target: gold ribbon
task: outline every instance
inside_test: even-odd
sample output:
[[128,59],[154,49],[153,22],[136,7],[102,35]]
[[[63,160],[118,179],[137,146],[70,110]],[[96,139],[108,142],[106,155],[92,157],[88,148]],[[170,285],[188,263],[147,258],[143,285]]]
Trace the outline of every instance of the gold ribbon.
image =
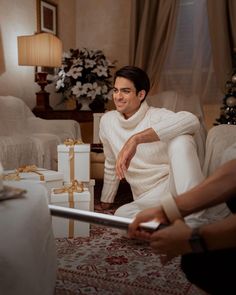
[[69,154],[70,170],[70,179],[71,183],[73,181],[75,177],[74,176],[74,145],[78,145],[83,144],[83,141],[80,139],[76,140],[68,138],[64,141],[64,143],[65,145],[70,147],[69,150]]
[[68,146],[72,146],[76,145],[83,144],[83,141],[80,139],[74,140],[76,139],[66,138],[68,139],[64,140],[64,144]]
[[[73,180],[71,184],[67,186],[63,186],[62,188],[54,189],[53,190],[53,191],[55,194],[68,193],[69,198],[68,199],[70,208],[74,208],[74,198],[73,196],[74,192],[80,193],[84,191],[84,186],[82,182],[78,182],[77,180]],[[73,238],[74,234],[74,220],[70,219],[69,220],[69,238]]]
[[30,172],[38,174],[40,177],[40,181],[44,181],[45,179],[43,174],[36,170],[38,169],[36,165],[25,165],[15,170],[15,172],[10,173],[3,176],[3,179],[6,180],[19,180],[24,179],[20,177],[20,173],[30,173]]

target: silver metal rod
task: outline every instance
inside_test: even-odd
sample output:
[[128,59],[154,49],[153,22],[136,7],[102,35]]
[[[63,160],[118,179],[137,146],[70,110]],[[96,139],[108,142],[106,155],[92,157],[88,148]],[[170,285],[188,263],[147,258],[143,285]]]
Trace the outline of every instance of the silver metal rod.
[[[82,210],[71,208],[53,205],[49,204],[51,205],[48,205],[49,209],[50,209],[51,215],[59,217],[72,219],[80,221],[87,222],[95,224],[122,229],[127,231],[129,225],[132,221],[132,219],[111,215],[100,213]],[[164,226],[163,225],[157,222],[150,222],[146,223],[142,223],[140,227],[142,229],[148,231],[155,231],[160,228]]]

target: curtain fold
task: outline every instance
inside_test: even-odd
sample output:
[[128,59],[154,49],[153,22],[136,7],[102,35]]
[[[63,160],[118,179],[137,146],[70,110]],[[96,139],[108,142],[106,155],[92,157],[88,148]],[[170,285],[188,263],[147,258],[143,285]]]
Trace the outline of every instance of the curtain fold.
[[151,0],[147,1],[143,0],[132,0],[131,19],[130,44],[130,64],[140,67],[148,73],[151,83],[151,89],[152,93],[157,92],[161,71],[167,55],[168,51],[174,36],[177,17],[179,4],[179,0]]
[[212,50],[213,57],[213,61],[216,75],[217,82],[221,90],[224,92],[225,88],[225,84],[227,80],[231,79],[233,68],[233,51],[236,46],[236,1],[234,0],[207,0],[208,19]]

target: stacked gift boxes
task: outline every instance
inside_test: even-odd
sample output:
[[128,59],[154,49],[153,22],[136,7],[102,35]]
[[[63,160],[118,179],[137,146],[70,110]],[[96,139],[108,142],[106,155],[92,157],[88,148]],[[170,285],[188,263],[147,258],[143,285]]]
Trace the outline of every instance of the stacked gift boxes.
[[[90,144],[85,144],[79,141],[69,139],[62,144],[58,145],[57,149],[58,155],[58,171],[63,174],[63,178],[64,186],[61,191],[59,190],[52,190],[50,201],[53,205],[63,206],[85,210],[94,210],[93,205],[94,187],[95,181],[90,179]],[[89,237],[89,223],[81,222],[63,218],[53,217],[52,220],[54,233],[55,237],[67,237],[71,238],[76,236]]]
[[[50,199],[50,203],[59,206],[74,208],[82,210],[90,210],[90,193],[88,189],[84,187],[83,183],[78,181],[74,180],[71,184],[65,185],[61,188],[57,189],[52,189]],[[78,236],[83,237],[89,237],[89,231],[90,227],[89,223],[77,221],[70,219],[62,218],[53,216],[52,221],[54,236],[60,238],[66,237],[71,238]]]
[[[95,183],[94,179],[90,179],[90,144],[84,144],[79,141],[70,140],[66,140],[64,144],[58,145],[58,171],[49,170],[37,167],[33,165],[26,166],[13,170],[4,171],[4,180],[27,181],[33,181],[38,184],[45,186],[47,190],[49,201],[51,204],[92,211],[94,210],[94,187]],[[71,237],[80,236],[85,237],[89,236],[89,223],[81,222],[52,216],[52,221],[54,236],[59,238],[64,237]],[[78,184],[76,189],[75,182]]]

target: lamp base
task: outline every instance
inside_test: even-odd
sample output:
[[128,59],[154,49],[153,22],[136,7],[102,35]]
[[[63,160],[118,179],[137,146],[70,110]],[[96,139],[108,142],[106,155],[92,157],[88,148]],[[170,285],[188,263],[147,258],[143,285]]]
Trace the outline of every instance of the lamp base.
[[49,103],[49,93],[44,90],[42,90],[36,93],[36,105],[33,109],[33,111],[49,111],[53,110]]

